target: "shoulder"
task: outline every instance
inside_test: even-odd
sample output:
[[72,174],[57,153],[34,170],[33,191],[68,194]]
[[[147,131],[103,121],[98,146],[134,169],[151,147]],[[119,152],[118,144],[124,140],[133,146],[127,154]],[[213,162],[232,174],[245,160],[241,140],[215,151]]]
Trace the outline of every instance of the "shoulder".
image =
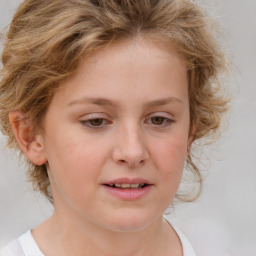
[[183,251],[183,256],[196,256],[195,252],[190,242],[187,238],[182,232],[182,231],[178,229],[179,228],[175,226],[177,225],[174,225],[166,216],[164,217],[167,222],[171,225],[177,234],[181,242]]
[[24,256],[24,254],[22,248],[18,239],[16,240],[15,240],[6,245],[5,247],[0,250],[0,256]]
[[18,239],[13,241],[5,246],[0,252],[0,256],[43,256],[35,241],[32,236],[31,231],[32,230],[29,230],[18,238]]
[[183,250],[183,256],[196,256],[195,252],[190,242],[184,234],[174,225],[172,225],[174,229],[179,237],[180,240],[182,244]]

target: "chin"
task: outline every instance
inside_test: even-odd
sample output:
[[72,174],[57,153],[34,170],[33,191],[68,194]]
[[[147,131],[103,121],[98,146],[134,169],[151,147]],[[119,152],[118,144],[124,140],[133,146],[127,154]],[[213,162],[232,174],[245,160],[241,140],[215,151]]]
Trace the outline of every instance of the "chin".
[[145,229],[155,221],[159,218],[156,216],[150,216],[147,212],[141,213],[137,213],[129,211],[124,212],[120,211],[120,213],[114,216],[114,214],[110,219],[110,220],[105,222],[105,223],[109,223],[108,228],[109,229],[116,232],[136,232],[141,231]]

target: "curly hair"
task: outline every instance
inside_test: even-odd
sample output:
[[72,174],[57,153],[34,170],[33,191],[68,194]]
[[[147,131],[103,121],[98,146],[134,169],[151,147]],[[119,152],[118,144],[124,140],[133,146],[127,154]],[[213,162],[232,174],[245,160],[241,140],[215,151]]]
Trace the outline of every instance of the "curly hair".
[[[52,98],[60,83],[74,72],[78,66],[82,58],[91,52],[118,40],[130,39],[140,35],[148,36],[157,43],[162,42],[168,47],[174,49],[186,61],[189,87],[190,111],[190,125],[195,127],[194,140],[213,134],[219,130],[221,115],[227,108],[227,101],[223,95],[221,86],[218,80],[219,73],[226,68],[224,55],[212,33],[209,19],[199,6],[190,1],[183,0],[45,0],[25,0],[18,9],[10,25],[9,30],[4,39],[4,49],[2,55],[3,66],[1,71],[0,92],[0,112],[1,132],[8,137],[8,146],[17,149],[22,153],[17,143],[8,118],[9,113],[16,110],[21,110],[33,122],[35,129],[40,127]],[[51,200],[50,185],[46,165],[37,166],[27,160],[28,166],[28,174],[33,184],[35,189],[39,190]],[[189,154],[187,164],[195,175],[201,188],[202,179],[199,169],[193,161],[193,156]],[[193,197],[175,195],[181,200],[192,201]]]

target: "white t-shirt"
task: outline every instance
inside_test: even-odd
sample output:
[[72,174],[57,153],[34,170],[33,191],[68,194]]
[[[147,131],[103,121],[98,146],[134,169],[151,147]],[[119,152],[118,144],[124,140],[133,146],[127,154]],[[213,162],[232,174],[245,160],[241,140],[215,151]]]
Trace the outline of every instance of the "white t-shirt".
[[[18,239],[10,243],[1,250],[0,255],[1,256],[44,256],[42,252],[40,250],[33,237],[31,233],[31,230],[29,230],[18,238]],[[196,256],[191,244],[190,243],[183,233],[178,229],[172,225],[172,226],[176,232],[179,237],[182,244],[183,250],[183,256]]]

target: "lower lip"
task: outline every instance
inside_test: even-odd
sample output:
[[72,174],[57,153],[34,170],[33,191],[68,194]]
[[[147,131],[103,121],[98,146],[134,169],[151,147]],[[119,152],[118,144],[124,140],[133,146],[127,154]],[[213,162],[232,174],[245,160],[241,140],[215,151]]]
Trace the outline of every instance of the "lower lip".
[[103,185],[106,190],[111,194],[121,199],[126,200],[137,200],[141,198],[150,192],[152,185],[148,185],[143,188],[137,189],[122,189],[111,187],[104,185]]

